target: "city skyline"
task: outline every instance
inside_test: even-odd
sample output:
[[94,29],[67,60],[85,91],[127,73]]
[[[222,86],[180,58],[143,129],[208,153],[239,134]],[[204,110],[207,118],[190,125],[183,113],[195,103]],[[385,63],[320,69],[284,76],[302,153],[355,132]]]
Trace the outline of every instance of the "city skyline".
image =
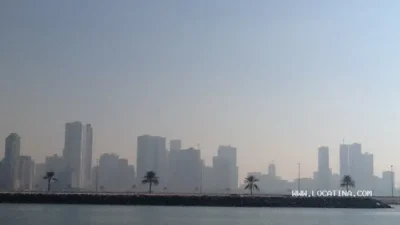
[[240,182],[248,171],[267,171],[268,163],[273,160],[278,174],[288,179],[295,179],[297,175],[297,164],[301,163],[302,176],[312,177],[317,167],[317,148],[324,145],[330,148],[330,166],[334,172],[339,171],[339,146],[344,138],[346,143],[363,143],[363,151],[374,154],[375,175],[392,167],[398,171],[400,123],[397,119],[400,109],[396,103],[400,97],[399,82],[400,34],[396,21],[400,20],[400,1],[332,1],[309,1],[300,3],[296,1],[254,1],[245,4],[239,0],[166,2],[134,1],[107,2],[70,0],[62,2],[49,1],[39,8],[36,2],[9,1],[1,5],[0,22],[1,35],[0,44],[0,146],[5,146],[4,138],[14,131],[22,137],[21,155],[30,155],[37,162],[43,162],[46,156],[62,155],[64,144],[64,127],[66,122],[77,120],[90,122],[94,127],[93,160],[105,153],[114,152],[132,162],[136,162],[137,136],[148,134],[183,140],[183,149],[200,145],[202,157],[207,165],[211,165],[220,145],[231,145],[237,148]]
[[[381,171],[377,171],[374,164],[374,155],[367,152],[362,153],[362,145],[359,143],[346,144],[343,142],[339,144],[339,151],[338,151],[340,168],[336,171],[332,169],[330,161],[331,161],[332,150],[328,146],[322,145],[316,149],[317,161],[317,166],[310,177],[302,173],[301,178],[304,179],[309,178],[320,179],[322,178],[315,177],[315,173],[319,171],[323,173],[322,177],[325,177],[324,184],[322,186],[326,185],[329,186],[331,181],[325,179],[334,175],[339,175],[340,177],[347,175],[357,176],[353,171],[349,165],[346,166],[341,163],[346,160],[350,165],[350,161],[359,161],[359,158],[350,160],[351,156],[350,151],[352,147],[359,150],[360,157],[371,157],[370,162],[372,167],[367,169],[373,175],[379,177],[383,177],[385,172],[386,173],[391,170],[393,165],[390,165],[390,169],[385,169]],[[165,137],[157,136],[153,136],[146,134],[138,136],[138,140],[141,138],[155,138],[156,142],[160,142],[162,144],[151,145],[154,147],[147,148],[149,147],[144,148],[142,154],[146,153],[153,148],[160,148],[156,151],[163,151],[161,146],[165,146],[165,160],[168,160],[167,155],[176,150],[195,149],[193,150],[199,151],[199,159],[204,163],[204,159],[201,153],[201,149],[199,143],[196,147],[182,148],[182,140],[176,139],[168,139]],[[91,124],[85,124],[77,120],[73,122],[67,122],[65,125],[65,145],[64,149],[68,151],[67,143],[71,142],[76,144],[76,140],[71,139],[71,131],[67,131],[73,129],[75,133],[79,127],[78,132],[85,133],[83,137],[90,136],[88,140],[84,139],[85,142],[89,140],[89,144],[93,142],[93,129]],[[212,164],[203,164],[205,167],[215,165],[215,158],[219,156],[233,161],[233,165],[237,165],[237,148],[233,147],[230,145],[219,145],[211,163]],[[285,180],[295,180],[299,177],[291,178],[281,176],[275,167],[279,167],[274,160],[269,160],[268,166],[265,170],[259,171],[241,171],[238,165],[239,171],[234,176],[240,178],[233,183],[242,184],[243,180],[240,176],[240,171],[246,176],[250,173],[270,174],[272,170],[274,175],[278,176]],[[140,160],[136,160],[133,164],[134,168],[136,168],[137,174],[135,172],[135,177],[143,177],[146,171],[152,170],[165,177],[171,177],[168,174],[163,172],[168,166],[164,165],[164,169],[158,169],[155,166],[158,162],[154,162],[144,167],[140,166],[138,167]],[[90,176],[94,175],[92,169],[97,166],[98,160],[105,155],[114,154],[119,157],[121,155],[115,152],[106,152],[108,153],[103,153],[97,158],[92,158],[90,165],[86,165],[89,159],[84,154],[81,159],[81,160],[85,169],[83,177],[87,176],[86,169],[90,166]],[[21,139],[23,138],[16,133],[10,133],[5,140],[14,137],[18,137],[18,154],[22,158],[28,157],[31,161],[31,156],[26,156],[21,153]],[[59,153],[57,152],[52,155],[46,156],[46,160],[42,161],[32,161],[39,164],[46,163],[48,159],[56,157],[56,161],[61,159],[57,159],[57,157],[61,157],[66,152]],[[80,148],[85,148],[81,151],[90,151],[90,158],[93,150],[91,144],[88,146],[85,145],[81,146],[74,146]],[[234,158],[229,159],[229,149],[233,149],[235,153]],[[347,154],[347,158],[343,158],[343,147],[349,148]],[[10,152],[8,145],[6,145],[5,154],[13,154],[6,151]],[[140,149],[141,144],[138,144],[136,149]],[[227,148],[227,153],[220,153]],[[66,166],[71,164],[66,159]],[[76,134],[72,138],[80,138]],[[133,161],[124,158],[124,160],[130,161],[132,163]],[[297,175],[299,171],[299,167],[297,167]],[[169,146],[168,148],[167,140],[169,140]],[[77,187],[79,186],[83,187],[84,185],[79,185],[78,183]],[[150,142],[146,139],[146,143]],[[142,162],[147,164],[150,162]],[[273,169],[270,169],[272,165]],[[149,169],[151,168],[155,168],[157,169]],[[73,180],[72,183],[76,183]]]

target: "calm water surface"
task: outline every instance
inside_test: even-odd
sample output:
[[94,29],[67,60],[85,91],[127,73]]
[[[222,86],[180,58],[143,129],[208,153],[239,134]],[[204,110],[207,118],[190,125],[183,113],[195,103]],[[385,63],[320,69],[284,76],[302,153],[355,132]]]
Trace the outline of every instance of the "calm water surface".
[[372,210],[358,209],[309,209],[279,208],[233,208],[211,207],[169,207],[147,206],[104,206],[82,205],[56,205],[12,204],[0,204],[0,225],[34,225],[38,224],[43,225],[117,225],[121,224],[132,225],[400,225],[400,206],[393,209]]

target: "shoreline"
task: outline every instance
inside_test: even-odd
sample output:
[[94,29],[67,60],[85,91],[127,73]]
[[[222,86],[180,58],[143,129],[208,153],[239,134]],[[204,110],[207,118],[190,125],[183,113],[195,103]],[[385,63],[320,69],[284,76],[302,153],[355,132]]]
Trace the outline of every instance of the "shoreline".
[[269,196],[265,197],[255,196],[232,196],[190,195],[132,194],[95,194],[63,193],[0,193],[0,203],[24,203],[47,204],[80,204],[103,205],[147,205],[170,206],[209,206],[232,207],[280,207],[303,208],[361,208],[366,209],[391,208],[391,206],[380,201],[371,198],[337,197],[302,197],[280,196]]

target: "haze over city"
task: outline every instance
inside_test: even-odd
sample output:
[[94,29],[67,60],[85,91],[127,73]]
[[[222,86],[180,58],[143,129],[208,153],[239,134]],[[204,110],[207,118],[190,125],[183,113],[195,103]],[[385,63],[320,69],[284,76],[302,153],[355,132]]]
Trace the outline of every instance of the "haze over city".
[[275,162],[279,176],[289,180],[297,177],[297,166],[300,162],[302,176],[310,178],[317,167],[317,150],[321,145],[330,147],[330,166],[336,174],[339,170],[339,147],[340,143],[361,143],[363,152],[374,153],[374,174],[379,175],[393,164],[395,172],[399,168],[400,124],[396,119],[400,112],[397,102],[400,96],[398,62],[400,58],[400,32],[396,23],[399,19],[400,1],[337,1],[333,2],[311,1],[248,1],[183,1],[85,1],[72,0],[63,2],[46,1],[45,8],[33,2],[2,1],[0,7],[0,144],[10,133],[17,132],[21,137],[21,153],[32,156],[36,162],[43,162],[46,156],[63,153],[65,122],[81,121],[93,125],[93,163],[103,154],[112,152],[136,164],[137,136],[147,134],[182,140],[183,148],[200,146],[202,157],[209,166],[220,145],[231,145],[237,148],[240,184],[248,171],[266,172],[269,163]]

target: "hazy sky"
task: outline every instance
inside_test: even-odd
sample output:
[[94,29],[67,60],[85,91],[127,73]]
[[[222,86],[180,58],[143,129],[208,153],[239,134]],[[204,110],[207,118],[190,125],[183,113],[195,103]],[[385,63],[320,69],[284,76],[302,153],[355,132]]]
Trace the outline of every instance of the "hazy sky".
[[246,1],[232,0],[205,0],[197,1],[99,0],[85,1],[79,0],[57,1],[51,0],[27,1],[1,0],[0,5],[0,135],[2,144],[9,133],[16,132],[22,136],[22,153],[32,155],[37,162],[43,162],[46,155],[63,152],[65,122],[79,120],[93,125],[95,135],[94,146],[94,159],[107,152],[115,152],[136,165],[136,137],[142,134],[160,135],[172,139],[182,139],[185,147],[201,145],[202,156],[210,166],[219,144],[237,146],[241,180],[248,171],[266,171],[268,163],[275,161],[279,175],[291,179],[297,177],[297,162],[301,163],[303,176],[311,176],[317,165],[317,148],[322,145],[330,146],[331,166],[334,172],[338,171],[339,144],[343,141],[362,143],[364,152],[372,152],[375,156],[375,174],[379,175],[392,164],[400,174],[400,63],[400,1],[383,1],[259,0]]

